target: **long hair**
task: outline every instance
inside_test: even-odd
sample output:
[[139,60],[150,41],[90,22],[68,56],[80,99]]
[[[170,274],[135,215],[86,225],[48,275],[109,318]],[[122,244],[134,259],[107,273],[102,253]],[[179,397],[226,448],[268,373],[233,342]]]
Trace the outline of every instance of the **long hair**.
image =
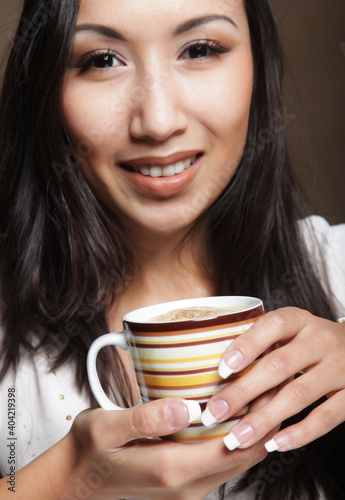
[[[69,58],[74,27],[78,10],[78,1],[62,0],[52,2],[26,0],[5,73],[0,109],[0,143],[1,159],[0,182],[0,246],[0,282],[3,307],[3,322],[6,338],[1,353],[2,362],[0,377],[4,376],[9,367],[18,363],[19,346],[30,347],[29,331],[40,334],[41,346],[52,351],[56,368],[68,360],[76,364],[77,383],[80,389],[85,388],[87,377],[85,363],[86,352],[93,339],[108,330],[105,314],[115,294],[121,290],[131,273],[129,261],[130,250],[119,225],[108,217],[89,188],[76,163],[64,131],[61,103],[63,81]],[[124,402],[130,398],[129,386],[120,360],[115,351],[108,349],[100,353],[102,383],[108,388],[116,385]],[[106,371],[116,373],[116,381],[110,381]]]
[[[67,362],[74,363],[78,388],[87,390],[86,357],[89,346],[96,337],[108,331],[106,315],[109,306],[137,272],[136,262],[120,224],[94,196],[78,167],[64,129],[61,102],[63,82],[69,58],[73,32],[79,5],[77,0],[26,0],[7,66],[0,103],[0,284],[2,316],[5,339],[1,351],[0,381],[11,366],[15,367],[19,360],[19,348],[32,348],[29,332],[37,332],[42,348],[53,349],[53,369]],[[333,319],[332,306],[316,276],[299,233],[297,222],[306,212],[294,180],[285,145],[285,120],[282,103],[282,61],[278,31],[268,0],[245,0],[251,35],[254,64],[254,85],[247,140],[242,159],[234,177],[219,198],[199,220],[196,228],[205,227],[214,250],[213,270],[219,294],[248,294],[263,297],[267,310],[286,305],[297,305],[325,318]],[[329,478],[335,477],[325,468],[319,467],[317,477],[311,468],[310,450],[320,449],[317,441],[299,453],[296,460],[284,463],[282,473],[257,491],[257,500],[291,500],[297,492],[313,500],[318,482],[337,500],[337,489]],[[128,405],[131,399],[129,386],[120,359],[114,350],[101,350],[100,377],[106,390],[116,387],[122,402]],[[278,455],[272,455],[244,478],[239,488],[255,483],[258,474],[264,475]],[[328,462],[323,455],[317,464]]]

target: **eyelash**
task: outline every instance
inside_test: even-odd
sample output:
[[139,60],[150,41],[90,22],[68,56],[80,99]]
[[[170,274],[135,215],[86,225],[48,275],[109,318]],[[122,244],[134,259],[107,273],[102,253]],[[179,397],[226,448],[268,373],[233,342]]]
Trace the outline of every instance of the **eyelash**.
[[[222,45],[218,42],[207,40],[198,40],[190,43],[182,49],[180,58],[183,58],[183,56],[187,51],[197,47],[209,49],[210,53],[206,56],[196,57],[194,58],[190,57],[191,60],[202,59],[213,55],[229,53],[230,47]],[[88,70],[96,60],[98,58],[108,56],[113,59],[116,58],[121,63],[122,61],[119,55],[115,52],[109,49],[105,50],[101,50],[91,51],[82,56],[76,63],[72,63],[72,67],[77,69],[81,69],[83,72]],[[97,69],[108,69],[106,68],[96,68]]]
[[[190,43],[182,49],[182,55],[186,53],[189,50],[198,47],[206,48],[210,50],[210,52],[208,56],[212,55],[223,54],[229,52],[230,48],[229,46],[226,46],[214,41],[208,40],[197,40],[199,41],[194,41]],[[201,57],[202,60],[206,57]],[[196,58],[189,58],[192,59],[198,59]]]
[[[77,69],[81,69],[83,72],[87,70],[92,67],[92,63],[96,61],[97,58],[108,56],[111,58],[117,58],[121,63],[121,59],[117,53],[109,49],[105,50],[101,50],[91,51],[82,56],[76,63],[72,63],[72,67]],[[98,69],[100,68],[95,68]]]

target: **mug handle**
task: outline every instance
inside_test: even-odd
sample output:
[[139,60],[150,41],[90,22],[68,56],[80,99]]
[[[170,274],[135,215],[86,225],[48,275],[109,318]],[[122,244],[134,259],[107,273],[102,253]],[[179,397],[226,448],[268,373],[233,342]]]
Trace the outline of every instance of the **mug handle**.
[[[109,400],[102,387],[97,373],[96,364],[97,355],[101,348],[111,345],[118,347],[124,350],[128,353],[128,349],[124,332],[121,333],[110,333],[103,335],[95,340],[90,347],[87,358],[87,370],[90,386],[93,394],[101,407],[106,410],[125,410],[128,408],[123,408],[118,406]],[[141,405],[141,402],[137,403]]]

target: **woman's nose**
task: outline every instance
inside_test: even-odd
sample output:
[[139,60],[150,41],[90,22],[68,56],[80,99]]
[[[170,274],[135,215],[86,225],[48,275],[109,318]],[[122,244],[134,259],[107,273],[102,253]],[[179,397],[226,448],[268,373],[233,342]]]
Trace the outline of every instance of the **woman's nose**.
[[137,85],[131,96],[131,113],[129,130],[132,137],[136,139],[150,139],[156,141],[164,141],[175,135],[179,135],[185,131],[188,125],[188,118],[187,111],[183,105],[183,96],[179,93],[177,88],[167,76],[157,81],[150,82],[150,84],[143,84]]

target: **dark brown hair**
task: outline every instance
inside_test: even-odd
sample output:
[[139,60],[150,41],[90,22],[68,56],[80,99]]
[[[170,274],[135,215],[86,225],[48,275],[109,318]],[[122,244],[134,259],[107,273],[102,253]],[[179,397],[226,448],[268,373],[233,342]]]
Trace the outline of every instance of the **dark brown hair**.
[[[19,360],[19,346],[32,349],[29,332],[37,332],[42,346],[55,354],[53,369],[67,362],[74,363],[78,388],[87,390],[86,355],[92,340],[107,331],[106,311],[117,295],[137,273],[136,263],[121,226],[96,198],[81,174],[63,127],[61,95],[79,5],[77,0],[26,0],[7,66],[0,103],[0,284],[4,338],[1,354],[0,380]],[[297,222],[306,212],[294,180],[285,146],[285,127],[282,103],[282,60],[276,24],[268,0],[246,0],[245,4],[251,32],[255,74],[253,95],[247,141],[241,162],[233,179],[216,202],[200,219],[195,229],[206,228],[214,251],[214,273],[219,294],[244,294],[262,296],[267,310],[286,305],[302,307],[320,316],[333,319],[332,306],[316,276],[297,229]],[[282,472],[257,491],[256,499],[289,500],[303,493],[313,500],[319,482],[334,500],[341,497],[336,485],[341,478],[327,468],[326,454],[319,455],[317,476],[311,467],[310,453],[321,452],[316,442],[299,453],[291,465],[283,464]],[[130,391],[122,364],[114,350],[103,350],[100,364],[101,380],[106,389],[117,386],[124,405],[131,401]],[[276,455],[272,456],[247,474],[240,487],[245,487],[266,474]],[[109,378],[108,373],[114,373],[114,381]]]

